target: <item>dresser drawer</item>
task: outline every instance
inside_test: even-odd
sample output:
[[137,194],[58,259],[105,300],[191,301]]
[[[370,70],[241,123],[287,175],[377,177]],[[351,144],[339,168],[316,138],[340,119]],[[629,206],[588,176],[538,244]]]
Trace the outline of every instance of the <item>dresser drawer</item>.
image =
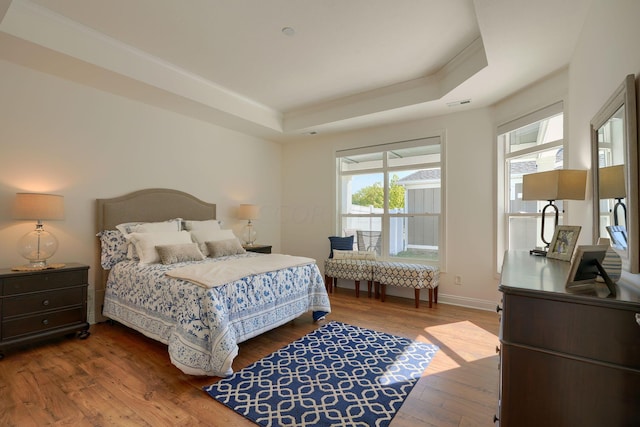
[[598,360],[634,369],[640,370],[640,328],[635,320],[635,311],[623,308],[618,309],[600,305],[573,303],[569,304],[563,301],[514,295],[505,296],[503,334],[503,342],[528,346],[579,357]]
[[87,284],[87,270],[73,270],[71,271],[49,272],[45,274],[31,275],[25,275],[6,278],[2,280],[2,295],[7,296],[31,292],[41,291],[69,286]]
[[66,326],[76,324],[80,324],[84,322],[84,312],[82,307],[52,312],[47,312],[25,317],[19,317],[2,321],[2,340],[6,340],[12,338],[24,335],[51,330],[61,326]]
[[3,302],[3,317],[5,318],[22,315],[33,314],[44,311],[53,310],[65,307],[77,306],[84,303],[84,287],[76,287],[50,291],[33,293],[5,298]]

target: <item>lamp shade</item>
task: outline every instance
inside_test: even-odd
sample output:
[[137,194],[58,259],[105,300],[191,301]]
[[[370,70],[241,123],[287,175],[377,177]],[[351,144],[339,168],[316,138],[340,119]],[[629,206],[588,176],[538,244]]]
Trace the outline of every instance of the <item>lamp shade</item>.
[[251,204],[241,204],[238,210],[238,219],[249,220],[258,219],[260,210],[259,206]]
[[599,176],[599,199],[621,199],[626,197],[625,176],[624,165],[618,165],[600,168],[598,172]]
[[523,200],[585,200],[587,170],[581,170],[559,169],[550,171],[529,174],[523,176]]
[[17,193],[14,204],[13,215],[14,219],[39,220],[60,220],[64,219],[64,200],[63,196],[50,194],[30,193]]

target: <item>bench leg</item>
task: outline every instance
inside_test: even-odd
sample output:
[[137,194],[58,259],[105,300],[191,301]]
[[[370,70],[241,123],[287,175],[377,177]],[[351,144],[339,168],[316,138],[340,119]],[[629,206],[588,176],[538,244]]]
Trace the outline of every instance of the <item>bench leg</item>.
[[380,283],[376,281],[374,283],[375,291],[375,295],[374,295],[376,299],[380,298]]
[[438,301],[438,292],[439,286],[434,289],[434,301],[437,305]]
[[333,278],[326,275],[325,276],[325,286],[327,293],[332,293],[333,291]]
[[368,297],[371,298],[372,294],[372,282],[370,279],[368,282]]
[[360,282],[359,280],[355,280],[355,294],[357,298],[359,298],[360,288]]
[[[429,287],[428,293],[429,291],[429,308],[432,308],[434,299],[434,289],[430,288]],[[437,295],[437,287],[436,290],[435,294]]]
[[420,294],[420,290],[421,289],[417,288],[415,290],[415,307],[418,308],[419,308]]
[[380,289],[381,287],[380,294],[380,298],[381,302],[383,302],[385,301],[386,293],[386,284],[382,283],[380,283]]

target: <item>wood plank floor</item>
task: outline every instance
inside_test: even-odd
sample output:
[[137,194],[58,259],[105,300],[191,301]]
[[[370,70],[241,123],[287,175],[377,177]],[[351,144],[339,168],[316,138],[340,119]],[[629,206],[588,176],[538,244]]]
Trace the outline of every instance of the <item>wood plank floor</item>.
[[[42,426],[49,425],[82,426],[255,426],[251,422],[210,398],[201,388],[216,381],[215,377],[194,377],[183,374],[171,364],[165,346],[123,326],[103,323],[91,327],[92,335],[86,340],[62,339],[10,352],[0,364],[0,426]],[[366,292],[356,300],[353,290],[341,288],[331,295],[332,311],[327,320],[335,320],[436,344],[440,350],[391,423],[392,427],[415,426],[492,426],[497,405],[498,373],[498,357],[495,350],[498,343],[498,317],[496,313],[440,304],[431,309],[424,303],[416,310],[412,300],[389,296],[384,303],[366,297]],[[316,328],[309,314],[285,325],[241,344],[239,356],[234,360],[233,369],[237,370],[265,356]]]

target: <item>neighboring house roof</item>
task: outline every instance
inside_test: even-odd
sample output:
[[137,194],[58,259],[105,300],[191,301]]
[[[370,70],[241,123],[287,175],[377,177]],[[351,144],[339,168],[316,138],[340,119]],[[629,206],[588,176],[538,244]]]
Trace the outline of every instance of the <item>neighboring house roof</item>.
[[441,172],[440,169],[423,169],[415,172],[399,180],[398,179],[398,184],[403,185],[431,180],[439,180],[441,176]]

